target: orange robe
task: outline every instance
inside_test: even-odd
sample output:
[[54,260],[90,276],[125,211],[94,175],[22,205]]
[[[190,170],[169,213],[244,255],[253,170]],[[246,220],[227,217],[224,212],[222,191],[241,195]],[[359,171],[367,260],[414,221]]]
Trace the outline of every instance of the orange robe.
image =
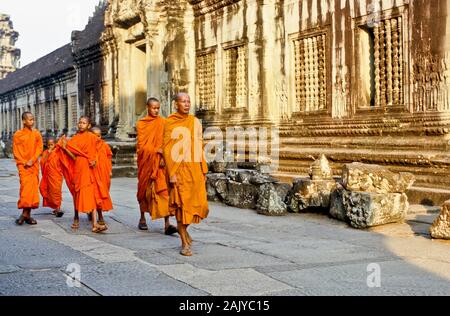
[[69,156],[67,154],[63,149],[62,140],[63,142],[62,137],[58,142],[56,146],[56,147],[60,149],[57,153],[59,157],[60,162],[63,176],[65,180],[67,186],[75,202],[75,192],[74,175],[74,171],[75,161]]
[[101,139],[97,139],[97,148],[96,146],[97,154],[97,165],[93,170],[95,178],[95,194],[97,206],[97,210],[105,211],[109,211],[113,209],[112,201],[109,192],[111,183],[112,163],[112,152],[108,144]]
[[42,178],[40,186],[40,191],[43,198],[43,207],[49,207],[55,209],[60,209],[62,201],[62,188],[63,178],[61,162],[60,161],[59,148],[55,148],[51,153],[47,149],[42,155],[40,163],[41,165]]
[[137,198],[140,205],[141,212],[149,212],[154,220],[163,218],[174,215],[174,212],[170,212],[169,207],[169,196],[167,182],[167,175],[165,169],[160,167],[160,162],[162,157],[157,151],[162,148],[165,120],[160,117],[155,117],[147,116],[139,121],[137,125],[137,148],[138,180],[138,189]]
[[[25,128],[16,132],[13,138],[13,152],[20,178],[20,198],[18,202],[18,209],[38,209],[40,201],[39,194],[39,163],[38,159],[42,153],[43,149],[43,143],[41,135],[38,130],[30,130]],[[33,161],[33,165],[29,168],[25,168],[25,164],[31,160]]]
[[[203,140],[201,124],[194,116],[175,113],[170,116],[166,121],[164,132],[164,156],[168,172],[170,177],[176,175],[177,179],[177,184],[170,189],[170,208],[176,212],[177,221],[185,225],[193,224],[197,224],[207,217],[209,212],[206,189],[205,179],[208,169],[203,150]],[[187,142],[187,147],[181,145]],[[181,135],[187,132],[184,136],[179,136]]]
[[66,147],[70,152],[76,156],[73,171],[73,182],[75,194],[74,202],[76,211],[84,213],[89,213],[97,209],[97,204],[95,190],[95,179],[94,168],[91,168],[89,163],[96,160],[96,153],[97,137],[93,134],[89,132],[83,132],[76,135],[69,140]]

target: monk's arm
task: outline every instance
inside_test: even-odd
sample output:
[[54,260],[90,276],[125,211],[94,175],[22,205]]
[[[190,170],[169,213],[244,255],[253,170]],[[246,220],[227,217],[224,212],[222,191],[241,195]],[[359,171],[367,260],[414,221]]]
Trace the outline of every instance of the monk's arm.
[[32,160],[33,162],[33,164],[37,161],[42,154],[43,152],[43,142],[41,134],[38,131],[37,147],[35,155],[34,155]]
[[70,157],[71,157],[72,160],[76,160],[76,156],[68,149],[67,148],[65,143],[62,148],[63,148],[64,152]]
[[17,165],[25,165],[27,162],[23,157],[22,158],[19,149],[18,151],[18,146],[16,141],[15,141],[13,137],[13,152],[14,158],[15,160]]

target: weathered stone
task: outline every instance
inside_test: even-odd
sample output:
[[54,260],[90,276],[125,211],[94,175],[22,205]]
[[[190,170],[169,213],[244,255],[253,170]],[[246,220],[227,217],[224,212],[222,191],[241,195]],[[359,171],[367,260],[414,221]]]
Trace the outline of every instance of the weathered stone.
[[430,229],[430,233],[432,237],[432,238],[450,240],[450,199],[443,204],[441,213],[435,221]]
[[343,194],[345,190],[343,186],[339,184],[337,184],[337,186],[335,190],[331,193],[330,202],[330,216],[336,219],[341,221],[348,222],[348,218],[346,210],[344,207],[343,200]]
[[329,180],[333,179],[333,176],[331,168],[328,161],[326,157],[322,154],[319,159],[318,159],[311,165],[310,170],[310,176],[312,180]]
[[15,71],[18,67],[19,61],[21,54],[20,49],[16,48],[15,44],[19,37],[19,33],[13,29],[13,24],[11,20],[9,15],[4,14],[0,13],[0,79],[5,78],[7,74]]
[[369,165],[360,163],[344,164],[343,173],[343,180],[345,188],[350,191],[356,191],[378,193],[404,193],[411,188],[415,181],[414,175],[407,173],[394,173],[381,166],[375,165]]
[[215,187],[217,195],[217,196],[221,202],[225,201],[228,195],[228,180],[226,179],[221,179],[216,182]]
[[209,164],[209,168],[210,172],[215,173],[225,173],[227,168],[227,164],[226,162],[222,162],[214,161],[210,163]]
[[343,204],[351,225],[355,228],[367,228],[391,223],[400,222],[405,219],[409,206],[406,194],[395,193],[383,194],[364,192],[353,192],[345,190],[343,191]]
[[257,173],[255,170],[247,169],[227,169],[226,171],[226,175],[230,180],[241,183],[250,184],[250,180],[252,177],[257,175]]
[[226,184],[227,176],[223,173],[208,173],[207,176],[207,183],[206,181],[208,200],[211,201],[220,201],[220,197],[217,191],[218,182],[221,181],[225,181]]
[[258,196],[258,188],[252,184],[242,183],[230,180],[229,180],[227,184],[227,193],[224,201],[227,205],[245,209],[255,209],[257,204]]
[[302,212],[313,209],[324,209],[328,210],[330,206],[330,198],[331,194],[336,188],[337,184],[335,180],[312,180],[308,178],[295,179],[292,191],[288,194],[286,201],[291,212]]
[[278,184],[268,183],[260,186],[258,192],[258,200],[256,208],[257,208],[259,214],[271,216],[279,216],[287,214],[287,206],[284,201],[287,195],[291,188],[290,184]]

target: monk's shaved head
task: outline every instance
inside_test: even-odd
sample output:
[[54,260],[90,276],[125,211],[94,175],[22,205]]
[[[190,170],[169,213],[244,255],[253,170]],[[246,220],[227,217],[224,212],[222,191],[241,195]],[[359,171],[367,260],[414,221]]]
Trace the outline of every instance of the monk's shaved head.
[[188,97],[189,99],[189,94],[184,92],[179,92],[181,93],[177,93],[174,97],[173,99],[176,103],[177,102],[183,97]]
[[24,112],[22,115],[22,119],[23,121],[27,119],[28,116],[33,116],[33,114],[31,112],[27,111],[28,112]]
[[34,125],[34,115],[30,112],[27,111],[22,114],[22,119],[23,125],[25,128],[32,129]]
[[191,106],[190,96],[186,93],[182,92],[177,94],[176,94],[174,98],[175,108],[177,111],[179,113],[184,115],[189,114]]
[[102,132],[100,128],[96,126],[94,127],[93,127],[89,130],[99,138],[103,137],[102,136]]

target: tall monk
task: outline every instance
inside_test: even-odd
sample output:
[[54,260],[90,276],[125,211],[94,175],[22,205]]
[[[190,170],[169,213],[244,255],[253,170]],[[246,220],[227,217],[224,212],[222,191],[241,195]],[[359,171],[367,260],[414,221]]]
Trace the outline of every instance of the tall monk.
[[165,235],[171,235],[177,233],[177,228],[170,224],[170,216],[175,215],[169,211],[169,196],[167,182],[167,175],[165,171],[165,165],[162,148],[163,142],[165,120],[159,116],[160,108],[160,102],[155,98],[150,98],[147,102],[147,108],[148,116],[140,120],[137,125],[137,145],[138,167],[138,189],[137,198],[140,205],[141,216],[140,221],[138,226],[140,230],[148,230],[145,213],[149,212],[152,220],[165,218]]
[[95,175],[94,170],[97,165],[97,155],[96,151],[98,138],[92,133],[88,131],[91,125],[89,117],[84,116],[79,119],[78,126],[78,133],[68,141],[66,140],[63,141],[63,147],[68,155],[75,161],[73,171],[73,181],[75,193],[75,214],[72,229],[79,229],[79,212],[92,214],[92,232],[98,233],[107,229],[98,224],[96,215],[97,203],[96,198]]
[[102,140],[102,136],[100,128],[94,127],[90,130],[97,138],[97,165],[94,170],[95,180],[95,189],[97,206],[98,220],[98,224],[107,228],[103,216],[103,212],[108,212],[113,209],[112,201],[109,193],[111,184],[112,170],[112,157],[113,155],[110,146],[106,142]]
[[178,228],[181,239],[182,245],[181,255],[188,256],[192,256],[192,252],[190,248],[192,240],[187,230],[190,224],[197,224],[207,217],[209,212],[206,189],[206,176],[208,169],[205,158],[204,159],[202,128],[200,122],[194,116],[189,114],[191,106],[190,97],[184,93],[180,93],[175,98],[175,107],[177,112],[169,117],[166,121],[164,131],[164,156],[170,180],[170,208],[175,211],[178,224]]
[[22,116],[23,128],[15,133],[13,139],[13,152],[20,178],[20,198],[18,202],[18,208],[23,210],[22,215],[16,220],[16,224],[21,225],[25,223],[32,225],[37,225],[36,220],[31,217],[31,210],[38,208],[40,203],[39,194],[39,158],[43,151],[43,144],[42,137],[39,131],[33,128],[34,124],[34,117],[32,113],[28,112],[24,112]]
[[47,149],[43,153],[40,161],[42,177],[40,185],[40,191],[43,198],[43,206],[53,208],[53,214],[57,217],[62,217],[65,213],[61,211],[62,195],[63,172],[59,154],[60,148],[56,148],[56,139],[50,136],[47,140]]

